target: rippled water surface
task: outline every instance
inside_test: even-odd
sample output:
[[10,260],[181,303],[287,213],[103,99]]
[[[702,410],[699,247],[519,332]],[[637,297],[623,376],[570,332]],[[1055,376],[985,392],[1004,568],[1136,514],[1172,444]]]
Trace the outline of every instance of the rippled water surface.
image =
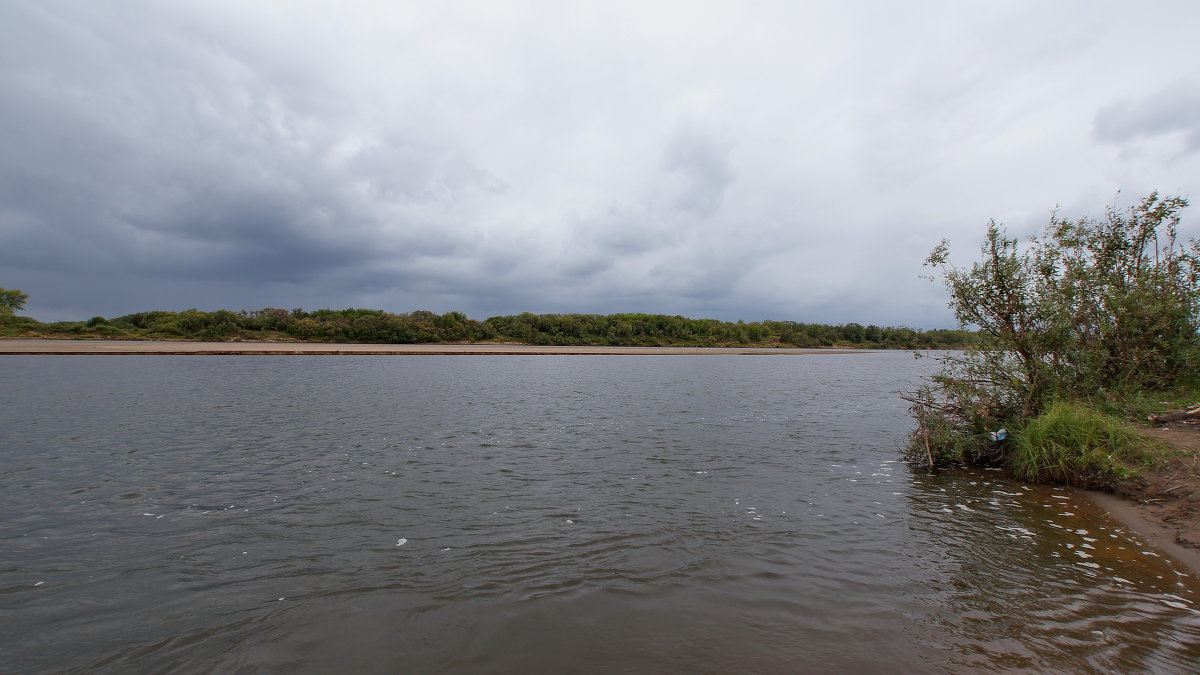
[[1035,670],[1069,672],[1189,672],[1200,667],[1200,594],[1192,577],[1126,533],[1074,493],[1008,483],[995,472],[929,473],[896,461],[909,421],[896,393],[932,366],[902,353],[803,356],[466,356],[336,357],[0,356],[0,672],[719,672]]

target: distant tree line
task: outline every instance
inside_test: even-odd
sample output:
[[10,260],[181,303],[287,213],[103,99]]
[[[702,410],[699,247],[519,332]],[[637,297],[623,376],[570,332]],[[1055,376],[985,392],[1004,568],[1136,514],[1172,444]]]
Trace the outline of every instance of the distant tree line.
[[834,347],[922,349],[954,349],[974,345],[976,334],[966,330],[923,330],[852,323],[837,325],[783,321],[735,322],[651,314],[523,314],[474,320],[457,311],[439,315],[425,310],[399,314],[371,309],[315,310],[267,308],[253,311],[151,311],[110,318],[97,316],[86,321],[43,324],[26,317],[12,317],[0,335],[83,337],[118,339],[285,340],[395,344],[501,342],[549,345]]
[[485,320],[499,335],[523,342],[548,345],[579,345],[590,344],[623,346],[646,345],[691,345],[700,346],[751,345],[805,347],[853,346],[867,348],[958,348],[972,344],[974,333],[963,330],[938,330],[924,331],[900,327],[863,326],[857,323],[834,325],[785,321],[728,322],[711,319],[692,319],[681,316],[630,313],[606,315],[582,314],[525,314],[495,317]]

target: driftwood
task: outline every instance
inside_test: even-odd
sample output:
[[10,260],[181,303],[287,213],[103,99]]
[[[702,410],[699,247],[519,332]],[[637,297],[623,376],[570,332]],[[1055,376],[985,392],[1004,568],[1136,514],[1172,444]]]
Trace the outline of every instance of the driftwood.
[[1200,419],[1200,406],[1196,406],[1188,410],[1158,414],[1148,415],[1147,420],[1151,422],[1166,423],[1194,419]]
[[920,407],[932,409],[952,414],[956,414],[961,410],[958,406],[950,404],[940,404],[926,400],[917,398],[915,394],[902,394],[898,396],[900,399]]
[[929,463],[929,468],[933,469],[935,465],[931,450],[927,426],[922,425],[922,431],[924,439],[925,449],[926,449]]

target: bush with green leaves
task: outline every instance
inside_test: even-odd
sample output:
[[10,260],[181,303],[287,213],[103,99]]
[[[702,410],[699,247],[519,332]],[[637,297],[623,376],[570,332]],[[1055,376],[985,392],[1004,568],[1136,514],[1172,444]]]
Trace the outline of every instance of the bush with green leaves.
[[917,425],[906,454],[912,459],[932,462],[993,462],[1004,458],[1004,445],[988,436],[1002,428],[1014,429],[1043,412],[1052,400],[1097,400],[1101,404],[1141,392],[1170,388],[1191,376],[1200,354],[1200,243],[1179,238],[1180,212],[1189,204],[1184,198],[1151,194],[1125,210],[1109,207],[1104,218],[1061,219],[1055,212],[1042,235],[1023,244],[993,221],[988,226],[979,259],[966,268],[950,264],[947,241],[934,249],[925,264],[939,271],[950,297],[949,304],[962,328],[977,327],[984,340],[972,349],[943,356],[940,370],[915,392],[907,393]]
[[0,287],[0,320],[13,317],[16,311],[24,309],[29,296],[25,293],[18,289],[8,289]]

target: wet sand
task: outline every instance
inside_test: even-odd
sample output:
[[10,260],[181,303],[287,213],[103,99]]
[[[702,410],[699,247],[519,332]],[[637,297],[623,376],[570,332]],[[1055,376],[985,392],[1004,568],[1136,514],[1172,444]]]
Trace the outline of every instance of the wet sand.
[[1156,512],[1145,504],[1109,493],[1086,490],[1085,495],[1117,521],[1151,545],[1158,549],[1189,570],[1196,576],[1200,578],[1200,550],[1191,545],[1190,541],[1181,535],[1179,527],[1163,520]]
[[97,355],[385,355],[718,355],[726,354],[765,355],[854,354],[871,353],[867,350],[755,348],[632,347],[570,346],[542,346],[499,344],[418,344],[414,345],[327,343],[145,341],[42,340],[11,339],[0,341],[0,354]]
[[1167,465],[1143,472],[1145,480],[1122,485],[1116,494],[1093,492],[1086,493],[1096,503],[1129,529],[1192,571],[1200,578],[1200,424],[1179,421],[1143,429],[1143,433],[1176,449],[1179,453],[1169,458]]

